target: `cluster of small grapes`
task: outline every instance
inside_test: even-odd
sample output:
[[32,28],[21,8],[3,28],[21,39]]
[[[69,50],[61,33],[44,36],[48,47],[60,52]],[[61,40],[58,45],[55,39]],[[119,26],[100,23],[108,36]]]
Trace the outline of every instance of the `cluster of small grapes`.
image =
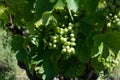
[[56,32],[58,33],[53,36],[51,36],[51,42],[49,43],[49,47],[54,49],[59,47],[56,45],[59,45],[60,44],[62,48],[61,52],[64,53],[75,53],[74,45],[75,46],[76,45],[75,40],[76,42],[75,35],[73,29],[73,25],[74,24],[70,23],[69,22],[68,27],[65,27],[65,25],[62,25],[62,27],[56,27]]
[[109,1],[105,3],[107,3],[107,6],[108,10],[107,8],[108,14],[106,17],[107,23],[107,27],[109,28],[110,27],[114,27],[112,28],[118,27],[116,28],[120,27],[120,0],[107,0]]

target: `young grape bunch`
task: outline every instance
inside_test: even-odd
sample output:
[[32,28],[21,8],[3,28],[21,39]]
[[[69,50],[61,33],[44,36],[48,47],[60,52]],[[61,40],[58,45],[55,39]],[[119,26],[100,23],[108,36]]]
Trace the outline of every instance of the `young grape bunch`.
[[74,54],[75,53],[75,49],[74,46],[76,46],[75,40],[76,41],[75,35],[74,32],[75,34],[73,27],[74,27],[72,23],[69,23],[68,26],[66,26],[63,24],[60,26],[56,27],[56,31],[55,34],[50,37],[50,42],[48,42],[49,48],[52,49],[60,49],[60,47],[62,47],[61,52],[61,53],[66,54]]
[[120,0],[107,0],[106,2],[107,6],[107,10],[106,23],[107,28],[111,28],[115,29],[115,28],[119,29],[120,27]]

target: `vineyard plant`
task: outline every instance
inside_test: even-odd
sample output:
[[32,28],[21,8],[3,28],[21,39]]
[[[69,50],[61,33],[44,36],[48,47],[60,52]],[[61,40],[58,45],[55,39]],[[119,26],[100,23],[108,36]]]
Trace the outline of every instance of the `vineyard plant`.
[[0,0],[0,26],[7,31],[10,37],[13,37],[10,41],[11,49],[15,52],[18,65],[25,70],[30,80],[57,80],[55,79],[62,80],[96,80],[104,75],[106,75],[111,72],[114,68],[119,62],[120,58],[120,0]]

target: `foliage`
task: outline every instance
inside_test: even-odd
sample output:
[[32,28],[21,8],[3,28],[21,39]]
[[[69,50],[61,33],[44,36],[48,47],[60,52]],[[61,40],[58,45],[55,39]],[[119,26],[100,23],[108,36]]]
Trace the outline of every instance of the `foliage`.
[[[0,17],[1,25],[6,25],[7,29],[13,33],[11,44],[12,49],[17,53],[16,57],[18,61],[18,65],[22,68],[24,68],[28,74],[31,80],[41,80],[39,79],[47,80],[51,80],[55,77],[62,76],[66,79],[76,78],[85,79],[94,79],[93,77],[94,75],[98,76],[101,71],[105,74],[112,70],[119,62],[120,56],[120,30],[120,0],[64,0],[21,0],[0,0]],[[96,80],[97,76],[95,79]]]
[[0,29],[1,33],[0,31],[0,80],[15,80],[16,79],[15,75],[16,77],[15,73],[16,65],[15,67],[16,61],[15,63],[16,60],[14,56],[16,55],[11,53],[13,53],[10,48],[10,45],[8,43],[10,39],[10,35],[9,38],[6,32],[6,31],[1,28]]

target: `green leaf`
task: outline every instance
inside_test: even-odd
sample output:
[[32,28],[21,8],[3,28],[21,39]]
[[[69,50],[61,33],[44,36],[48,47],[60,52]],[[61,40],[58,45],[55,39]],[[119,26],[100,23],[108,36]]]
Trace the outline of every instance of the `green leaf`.
[[30,21],[31,22],[26,22],[26,27],[29,33],[32,34],[34,33],[34,23]]
[[63,0],[58,0],[54,7],[55,9],[64,10],[65,4]]
[[22,61],[26,59],[27,53],[24,48],[23,46],[24,40],[24,38],[23,37],[18,35],[19,36],[15,36],[11,42],[12,50],[15,50],[13,51],[17,52],[16,57],[18,61]]
[[45,60],[47,61],[44,61],[43,66],[45,72],[45,76],[46,76],[45,80],[51,80],[56,76],[58,75],[58,67],[56,62],[52,60],[53,61],[49,60]]
[[104,67],[103,63],[98,61],[98,57],[94,57],[96,58],[93,58],[91,62],[93,67],[96,71],[100,71],[98,72],[105,70],[105,65]]
[[24,19],[26,22],[30,22],[34,21],[34,14],[32,13],[34,1],[30,1],[24,5],[23,10],[23,15]]
[[115,54],[116,56],[119,51],[120,47],[120,35],[119,37],[120,33],[120,32],[115,31],[113,32],[107,32],[104,34],[100,34],[95,36],[94,39],[94,47],[93,52],[94,50],[93,55],[96,54],[97,50],[98,52],[98,48],[102,41],[104,46],[103,45],[104,48],[103,53],[104,55],[108,54],[104,52],[109,52],[109,48],[117,54]]
[[76,41],[76,45],[75,50],[76,50],[76,54],[81,62],[85,63],[89,61],[91,56],[91,52],[90,48],[86,46],[86,38],[84,38],[85,36],[81,34],[78,34]]
[[88,22],[88,21],[83,19],[83,21],[82,19],[79,23],[80,27],[79,25],[79,31],[81,32],[86,36],[90,35],[89,34],[93,29],[93,25]]
[[70,78],[74,78],[82,75],[85,70],[86,67],[85,64],[80,62],[76,56],[72,56],[70,59],[63,61],[60,65],[61,71],[64,73],[62,73],[65,77]]
[[79,0],[66,0],[68,9],[71,11],[77,12],[78,8],[79,8],[78,3]]
[[[97,27],[101,26],[100,27],[104,25],[105,21],[105,17],[103,16],[103,12],[98,11],[96,12],[92,12],[86,15],[82,20],[86,22],[87,23],[91,24],[92,25],[97,25]],[[99,16],[99,17],[98,18],[98,16]]]
[[[98,69],[96,70],[100,70],[98,66],[97,68],[97,64],[100,63],[102,63],[100,64],[105,66],[105,67],[110,69],[111,71],[115,65],[113,64],[115,64],[114,60],[115,60],[117,55],[118,55],[120,48],[120,35],[119,37],[120,33],[120,32],[115,31],[111,32],[113,31],[108,31],[110,32],[106,32],[105,34],[100,34],[95,36],[94,39],[94,47],[92,51],[93,62],[93,66],[96,68]],[[98,59],[96,61],[98,62],[94,62],[94,59]]]
[[35,12],[34,17],[34,21],[36,21],[41,18],[43,13],[47,11],[50,11],[53,7],[54,5],[49,2],[51,1],[47,0],[38,0],[36,1]]
[[99,0],[86,0],[86,4],[85,5],[87,9],[88,13],[92,13],[97,10],[96,9],[98,6]]

